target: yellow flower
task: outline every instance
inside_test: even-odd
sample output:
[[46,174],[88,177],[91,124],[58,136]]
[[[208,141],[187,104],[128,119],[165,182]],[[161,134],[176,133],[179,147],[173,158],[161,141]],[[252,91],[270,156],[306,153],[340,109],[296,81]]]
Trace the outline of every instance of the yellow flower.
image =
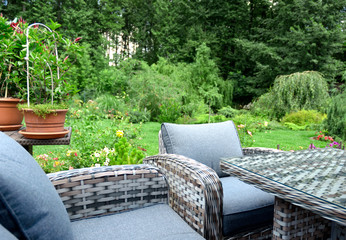
[[122,130],[117,130],[116,132],[116,136],[120,138],[124,136],[124,131]]

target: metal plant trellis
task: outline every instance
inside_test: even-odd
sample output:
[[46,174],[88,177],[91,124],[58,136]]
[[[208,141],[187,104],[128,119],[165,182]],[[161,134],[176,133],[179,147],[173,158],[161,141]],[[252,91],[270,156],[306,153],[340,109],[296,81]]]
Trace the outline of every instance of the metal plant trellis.
[[[29,50],[29,30],[33,27],[37,26],[41,26],[47,29],[48,31],[53,33],[52,29],[51,29],[47,26],[41,23],[32,23],[34,24],[30,24],[26,30],[26,55],[25,59],[27,67],[27,99],[28,107],[30,107],[30,85],[29,80],[30,82],[29,63],[29,55],[30,57]],[[50,71],[51,77],[51,85],[52,89],[51,96],[51,101],[53,105],[54,87],[54,82],[53,73],[50,65],[49,65],[47,61],[46,63]],[[58,54],[56,41],[55,41],[54,45],[55,51],[56,60],[58,63]],[[57,66],[57,79],[60,79],[59,72],[59,66]],[[56,40],[54,33],[53,36],[54,40]]]

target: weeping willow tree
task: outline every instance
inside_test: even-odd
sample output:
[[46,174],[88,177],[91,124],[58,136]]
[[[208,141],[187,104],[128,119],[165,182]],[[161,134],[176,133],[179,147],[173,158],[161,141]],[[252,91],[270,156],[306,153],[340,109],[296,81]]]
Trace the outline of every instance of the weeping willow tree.
[[299,72],[288,75],[279,76],[275,79],[274,84],[270,92],[270,96],[271,102],[269,103],[273,109],[273,113],[275,118],[280,118],[286,114],[294,111],[298,111],[303,109],[307,110],[311,109],[324,112],[329,100],[328,88],[327,83],[321,73],[314,71],[307,71],[303,72]]

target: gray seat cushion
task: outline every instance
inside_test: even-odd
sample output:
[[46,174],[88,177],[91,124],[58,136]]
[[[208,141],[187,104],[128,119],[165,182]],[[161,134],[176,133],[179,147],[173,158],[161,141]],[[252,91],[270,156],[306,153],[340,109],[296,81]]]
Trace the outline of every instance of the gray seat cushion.
[[54,187],[42,169],[27,151],[15,141],[0,131],[0,224],[18,238],[25,239],[67,239],[72,239],[72,231],[70,222],[68,215],[64,206]]
[[226,174],[222,173],[220,169],[220,159],[224,157],[239,157],[243,156],[241,147],[237,131],[232,121],[226,121],[226,122],[206,124],[201,124],[189,125],[179,124],[163,123],[161,129],[162,137],[167,153],[182,155],[191,158],[204,164],[211,168],[220,176],[225,176]]
[[220,179],[222,184],[223,190],[223,234],[226,236],[253,229],[271,224],[273,221],[274,196],[246,183],[242,182],[238,179],[234,177],[225,177]]
[[18,239],[5,228],[0,224],[0,239],[5,240],[16,240]]
[[72,227],[74,239],[79,240],[99,239],[106,240],[112,240],[116,239],[127,240],[147,240],[151,239],[170,240],[183,239],[190,240],[205,239],[196,232],[177,214],[166,204],[157,204],[152,206],[141,208],[126,212],[105,216],[80,220],[72,222]]

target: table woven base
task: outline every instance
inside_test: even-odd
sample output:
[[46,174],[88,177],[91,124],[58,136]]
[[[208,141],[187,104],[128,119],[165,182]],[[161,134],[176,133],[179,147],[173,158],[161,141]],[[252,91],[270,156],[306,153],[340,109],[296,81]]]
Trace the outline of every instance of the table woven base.
[[285,240],[312,239],[316,240],[321,239],[321,240],[330,239],[331,233],[331,222],[309,211],[294,205],[282,199],[275,197],[274,216],[273,239],[278,240],[280,239]]

